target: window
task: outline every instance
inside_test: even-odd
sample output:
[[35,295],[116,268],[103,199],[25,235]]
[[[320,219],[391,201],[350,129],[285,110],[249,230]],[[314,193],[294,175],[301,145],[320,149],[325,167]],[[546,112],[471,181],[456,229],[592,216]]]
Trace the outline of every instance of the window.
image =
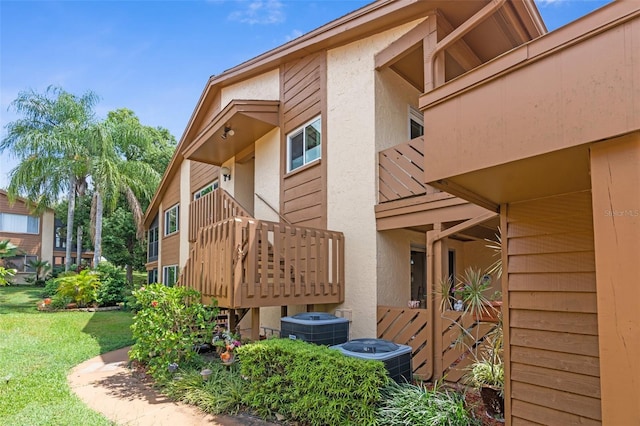
[[159,228],[156,222],[156,225],[150,228],[148,232],[148,259],[149,261],[153,260],[157,260],[158,256],[159,244]]
[[148,281],[147,279],[148,284],[158,283],[158,269],[156,268],[154,268],[148,271]]
[[179,230],[179,204],[176,205],[165,211],[164,218],[164,235],[166,236],[174,233]]
[[56,227],[55,234],[55,248],[64,249],[66,248],[66,227]]
[[39,234],[39,217],[35,217],[26,215],[6,213],[0,213],[0,232],[19,233]]
[[409,134],[410,140],[424,135],[424,119],[423,115],[419,110],[414,107],[410,105],[409,108]]
[[162,281],[165,286],[171,287],[174,285],[178,278],[179,267],[176,265],[167,266],[163,267],[163,281]]
[[320,158],[321,156],[321,118],[318,117],[305,125],[289,134],[287,138],[287,171],[291,171],[310,163]]
[[219,185],[218,180],[216,180],[201,189],[195,192],[192,199],[196,200],[209,193],[218,188]]

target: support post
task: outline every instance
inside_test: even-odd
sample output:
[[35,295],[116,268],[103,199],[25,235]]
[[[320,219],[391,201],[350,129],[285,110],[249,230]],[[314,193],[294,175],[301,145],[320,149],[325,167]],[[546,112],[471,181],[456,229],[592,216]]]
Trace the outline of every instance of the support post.
[[251,341],[260,341],[260,308],[251,308]]

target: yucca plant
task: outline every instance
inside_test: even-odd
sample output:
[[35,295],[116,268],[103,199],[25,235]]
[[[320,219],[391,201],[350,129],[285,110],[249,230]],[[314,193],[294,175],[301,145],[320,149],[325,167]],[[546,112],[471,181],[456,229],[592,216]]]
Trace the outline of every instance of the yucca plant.
[[455,289],[455,296],[464,303],[464,312],[470,314],[479,319],[484,314],[489,315],[490,298],[485,294],[490,290],[491,282],[490,276],[479,269],[467,267],[462,276],[458,277],[458,283]]

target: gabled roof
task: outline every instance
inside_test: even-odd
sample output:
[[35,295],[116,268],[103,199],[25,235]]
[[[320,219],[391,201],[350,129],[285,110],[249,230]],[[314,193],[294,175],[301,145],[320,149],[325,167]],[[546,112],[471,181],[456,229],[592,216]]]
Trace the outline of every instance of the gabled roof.
[[[197,136],[199,129],[199,115],[204,111],[208,111],[222,88],[272,70],[290,61],[324,50],[338,47],[383,31],[420,19],[437,12],[446,17],[453,27],[457,27],[490,2],[490,0],[378,0],[293,40],[223,72],[219,75],[210,77],[194,110],[156,193],[145,215],[145,226],[151,221],[169,182],[173,179],[185,156],[185,149]],[[483,24],[484,31],[504,45],[516,43],[516,45],[545,33],[546,29],[533,0],[509,0],[497,15]],[[220,128],[209,129],[214,132]],[[188,152],[193,155],[193,149]],[[502,34],[499,41],[498,34]]]

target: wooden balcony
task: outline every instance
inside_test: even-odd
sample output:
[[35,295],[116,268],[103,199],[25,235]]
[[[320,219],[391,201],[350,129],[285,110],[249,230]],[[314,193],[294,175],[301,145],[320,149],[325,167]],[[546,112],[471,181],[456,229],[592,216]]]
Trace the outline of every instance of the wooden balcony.
[[252,217],[233,197],[223,190],[219,188],[213,191],[190,203],[189,215],[189,241],[192,242],[196,241],[199,230],[214,223],[235,217]]
[[344,235],[338,232],[293,226],[281,223],[263,221],[245,217],[233,217],[204,227],[199,230],[191,255],[180,276],[178,284],[191,287],[201,292],[204,303],[209,303],[216,298],[219,306],[233,309],[304,304],[340,303],[344,301]]
[[420,137],[379,152],[378,164],[379,186],[379,203],[388,202],[410,197],[439,192],[439,190],[430,186],[424,184],[424,137]]

